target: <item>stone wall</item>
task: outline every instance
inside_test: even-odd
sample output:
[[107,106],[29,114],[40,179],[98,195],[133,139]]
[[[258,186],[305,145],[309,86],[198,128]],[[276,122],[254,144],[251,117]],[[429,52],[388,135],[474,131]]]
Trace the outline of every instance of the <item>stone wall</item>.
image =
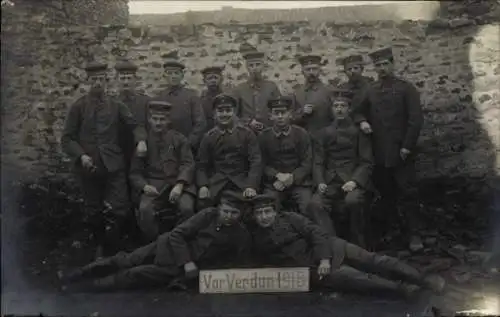
[[[234,85],[246,79],[244,65],[238,50],[242,42],[248,42],[269,54],[266,76],[276,81],[284,92],[290,92],[302,79],[295,55],[312,51],[323,55],[328,62],[324,67],[324,82],[336,83],[345,79],[334,59],[354,53],[366,53],[379,47],[393,45],[396,56],[398,74],[414,83],[421,92],[425,115],[425,123],[419,143],[420,151],[418,165],[420,178],[452,176],[480,177],[497,174],[500,167],[500,93],[498,88],[500,80],[500,27],[498,22],[466,17],[425,22],[408,21],[346,24],[302,22],[244,25],[238,24],[155,27],[87,26],[41,27],[35,32],[23,32],[23,28],[12,27],[2,30],[2,35],[14,40],[8,46],[2,45],[2,99],[2,123],[3,133],[2,164],[8,163],[27,171],[46,171],[49,165],[51,173],[62,170],[56,166],[60,160],[58,143],[64,116],[69,105],[88,89],[82,82],[84,74],[80,68],[92,55],[113,65],[116,59],[124,54],[140,66],[141,90],[152,95],[164,87],[162,60],[175,50],[187,64],[186,81],[193,88],[202,89],[201,68],[214,62],[226,64],[226,83]],[[368,67],[365,74],[375,76],[372,68]]]

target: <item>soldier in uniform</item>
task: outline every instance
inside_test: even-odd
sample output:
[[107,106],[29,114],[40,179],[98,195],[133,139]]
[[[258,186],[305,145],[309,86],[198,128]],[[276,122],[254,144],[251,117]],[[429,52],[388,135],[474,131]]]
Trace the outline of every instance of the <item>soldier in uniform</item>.
[[371,178],[374,162],[370,137],[360,131],[349,115],[349,106],[353,94],[351,90],[343,89],[334,89],[333,110],[335,119],[330,126],[324,128],[315,140],[314,153],[313,177],[317,187],[317,191],[313,197],[311,205],[316,205],[314,217],[315,222],[331,235],[335,235],[335,230],[330,218],[330,212],[337,211],[340,205],[344,205],[349,218],[351,235],[350,240],[365,248],[364,229],[364,209],[367,192],[372,190]]
[[230,191],[243,192],[243,197],[250,198],[256,195],[261,180],[262,168],[261,153],[257,138],[253,132],[248,128],[238,124],[235,117],[236,99],[229,95],[221,94],[214,99],[214,104],[216,125],[213,129],[206,133],[201,142],[198,154],[197,165],[197,182],[199,189],[198,195],[200,203],[210,205],[216,203],[223,192]]
[[363,76],[364,67],[365,63],[362,55],[352,55],[347,57],[340,60],[339,62],[343,67],[344,73],[347,75],[348,81],[340,86],[340,88],[345,89],[351,90],[353,94],[353,104],[357,104],[356,98],[359,98],[362,92],[366,88],[369,83],[373,82],[373,79],[370,77]]
[[242,124],[246,125],[251,128],[254,132],[258,133],[262,131],[265,127],[269,127],[271,124],[268,113],[267,104],[270,99],[274,99],[282,95],[276,83],[263,78],[264,62],[265,53],[252,50],[243,55],[249,75],[249,79],[234,88],[232,95],[238,100],[237,115],[241,120]]
[[184,276],[188,280],[197,276],[199,269],[225,268],[239,264],[248,258],[251,240],[249,232],[240,220],[241,216],[242,197],[226,194],[222,199],[218,208],[209,208],[201,211],[169,232],[161,235],[153,242],[137,249],[130,253],[121,252],[111,257],[99,260],[77,269],[66,272],[58,272],[59,277],[64,284],[63,288],[67,290],[88,290],[105,291],[143,287],[167,286],[176,277]]
[[299,62],[302,68],[302,72],[305,78],[305,83],[297,88],[294,92],[294,106],[295,110],[294,119],[295,123],[303,127],[314,136],[320,130],[330,124],[331,120],[331,90],[320,80],[321,64],[321,56],[313,55],[299,56]]
[[85,212],[91,217],[94,234],[98,244],[96,256],[101,256],[102,251],[109,252],[115,252],[120,246],[120,238],[123,224],[130,210],[130,204],[127,189],[127,181],[126,168],[123,150],[120,145],[119,138],[120,122],[133,129],[138,153],[144,153],[148,150],[145,142],[146,134],[144,128],[139,125],[126,105],[106,95],[106,76],[107,64],[92,62],[86,68],[88,78],[92,86],[90,92],[76,101],[70,108],[67,115],[61,140],[62,148],[65,153],[73,159],[75,170],[82,187]]
[[210,130],[214,127],[214,118],[213,101],[215,97],[223,92],[222,84],[223,80],[223,74],[224,66],[211,66],[205,68],[201,71],[206,88],[201,94],[201,102],[205,117],[206,123],[206,132]]
[[311,142],[309,134],[302,128],[291,124],[293,100],[287,97],[282,97],[270,100],[268,104],[270,115],[273,126],[263,131],[259,136],[259,141],[261,149],[264,168],[263,178],[264,188],[264,192],[274,196],[278,201],[283,202],[288,197],[293,200],[302,214],[307,215],[307,208],[312,195],[311,187],[312,153]]
[[139,227],[148,242],[154,241],[160,232],[160,213],[164,213],[170,208],[174,207],[178,213],[169,216],[180,223],[193,215],[196,196],[196,189],[194,185],[194,178],[195,164],[189,142],[181,133],[170,128],[170,112],[172,107],[170,103],[162,101],[149,101],[149,107],[148,152],[147,157],[133,157],[131,175],[130,180],[135,190],[140,193],[140,201],[137,211],[137,219]]
[[172,124],[172,128],[183,134],[189,141],[193,150],[197,149],[204,132],[206,123],[198,93],[195,90],[185,87],[182,83],[184,76],[185,65],[174,59],[164,62],[164,69],[168,88],[159,94],[156,99],[166,101],[173,105],[170,117]]
[[[442,277],[435,275],[425,275],[413,267],[395,258],[370,252],[358,246],[336,237],[327,235],[322,229],[300,214],[292,212],[277,212],[275,197],[264,195],[254,197],[253,214],[254,224],[250,223],[249,229],[252,235],[252,248],[256,258],[261,264],[273,266],[298,266],[311,268],[312,278],[313,283],[321,280],[326,284],[336,284],[336,276],[341,265],[354,268],[350,270],[355,273],[351,280],[360,287],[369,287],[374,283],[378,284],[385,279],[389,281],[382,284],[391,285],[390,281],[400,281],[410,285],[428,288],[440,293],[445,287],[445,282]],[[379,277],[375,279],[367,277],[367,272]],[[335,286],[341,287],[349,283]]]
[[405,214],[410,236],[410,250],[415,251],[422,249],[423,245],[419,235],[418,194],[415,184],[416,176],[414,162],[416,145],[423,122],[423,117],[419,93],[413,84],[394,75],[394,59],[391,48],[384,48],[370,54],[379,78],[367,88],[360,99],[359,105],[354,106],[355,111],[354,120],[364,132],[372,135],[375,160],[374,177],[375,186],[380,193],[384,210],[392,210],[396,212],[400,199],[411,203],[402,210]]

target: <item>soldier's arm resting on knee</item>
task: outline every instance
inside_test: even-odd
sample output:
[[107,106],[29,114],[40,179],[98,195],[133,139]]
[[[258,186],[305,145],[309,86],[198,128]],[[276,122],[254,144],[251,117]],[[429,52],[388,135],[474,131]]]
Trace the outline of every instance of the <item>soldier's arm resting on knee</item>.
[[286,215],[293,226],[301,235],[307,239],[310,245],[313,250],[314,257],[317,262],[328,259],[332,259],[332,251],[330,243],[330,239],[327,233],[325,232],[317,225],[304,216],[293,212],[286,213]]
[[298,149],[300,165],[292,172],[293,178],[293,183],[297,185],[302,184],[307,177],[311,175],[312,167],[312,159],[313,161],[312,152],[311,139],[305,130],[300,130],[306,132],[299,135]]
[[83,103],[82,99],[78,99],[74,104],[70,106],[65,120],[64,127],[62,133],[61,142],[62,150],[70,157],[76,162],[82,155],[86,154],[84,150],[78,142],[80,127],[82,119],[82,111]]
[[423,123],[423,117],[422,108],[420,100],[420,95],[418,91],[412,84],[408,84],[404,95],[405,101],[405,105],[407,109],[408,118],[406,134],[404,139],[402,148],[404,148],[412,152],[416,146],[417,142]]
[[372,148],[371,138],[367,135],[361,132],[358,135],[358,147],[357,151],[358,157],[358,164],[353,174],[352,179],[354,181],[360,186],[365,188],[372,174],[374,166],[374,158]]
[[195,170],[195,164],[192,152],[190,143],[188,141],[184,136],[180,135],[179,154],[179,174],[177,178],[177,184],[190,185],[193,181]]
[[269,139],[266,133],[264,132],[258,136],[258,140],[261,151],[263,169],[263,173],[266,178],[271,181],[273,181],[277,179],[277,174],[280,172],[271,166],[269,164],[268,166],[269,160],[269,152],[268,154],[269,147],[267,143]]

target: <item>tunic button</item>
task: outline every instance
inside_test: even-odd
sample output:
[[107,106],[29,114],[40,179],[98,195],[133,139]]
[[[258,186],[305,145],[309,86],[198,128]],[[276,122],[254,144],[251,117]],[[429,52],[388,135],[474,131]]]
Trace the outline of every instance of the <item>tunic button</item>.
[[217,227],[216,230],[217,232],[220,231],[220,227]]

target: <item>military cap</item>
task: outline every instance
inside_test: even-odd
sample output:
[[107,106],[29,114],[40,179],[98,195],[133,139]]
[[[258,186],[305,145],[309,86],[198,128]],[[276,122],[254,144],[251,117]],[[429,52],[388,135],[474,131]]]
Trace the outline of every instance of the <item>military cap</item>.
[[318,55],[303,55],[298,58],[299,63],[302,65],[317,64],[321,64],[322,57]]
[[271,207],[276,207],[276,198],[270,195],[264,194],[263,194],[255,196],[252,200],[253,208],[254,209],[266,207],[273,206]]
[[168,102],[164,101],[159,101],[151,100],[153,101],[149,101],[148,106],[149,111],[160,112],[165,113],[169,113],[172,107],[172,104]]
[[269,109],[270,110],[277,108],[281,108],[286,107],[284,108],[290,109],[291,108],[293,104],[293,100],[289,97],[285,96],[280,96],[280,97],[273,99],[269,100],[267,104],[267,106]]
[[334,88],[332,91],[332,93],[334,101],[341,100],[349,102],[352,100],[353,96],[353,91],[349,89],[341,88]]
[[108,66],[106,63],[101,63],[94,61],[92,61],[85,66],[85,71],[88,73],[92,73],[103,72],[107,70]]
[[177,68],[182,70],[185,69],[185,65],[178,60],[176,59],[168,59],[168,60],[164,62],[163,67],[166,68]]
[[227,94],[218,94],[214,99],[212,104],[214,108],[229,107],[227,106],[235,108],[237,104],[237,100],[233,97]]
[[387,47],[373,52],[369,54],[369,56],[372,60],[374,62],[385,60],[393,58],[393,54],[392,49],[391,47]]
[[251,50],[253,51],[246,52],[243,54],[243,58],[246,60],[263,59],[265,55],[263,52],[260,52],[256,50]]
[[239,209],[245,201],[242,195],[234,192],[227,191],[226,190],[221,197],[220,202],[221,204],[225,204]]
[[204,76],[208,74],[221,74],[225,68],[224,66],[209,66],[211,67],[207,67],[201,70],[201,72]]
[[351,64],[360,65],[364,65],[365,63],[363,57],[364,56],[358,55],[350,55],[352,56],[348,56],[342,59],[341,59],[340,63],[344,66],[350,65]]
[[137,71],[138,67],[133,63],[129,61],[120,61],[115,64],[115,68],[117,72],[128,73],[134,73]]

